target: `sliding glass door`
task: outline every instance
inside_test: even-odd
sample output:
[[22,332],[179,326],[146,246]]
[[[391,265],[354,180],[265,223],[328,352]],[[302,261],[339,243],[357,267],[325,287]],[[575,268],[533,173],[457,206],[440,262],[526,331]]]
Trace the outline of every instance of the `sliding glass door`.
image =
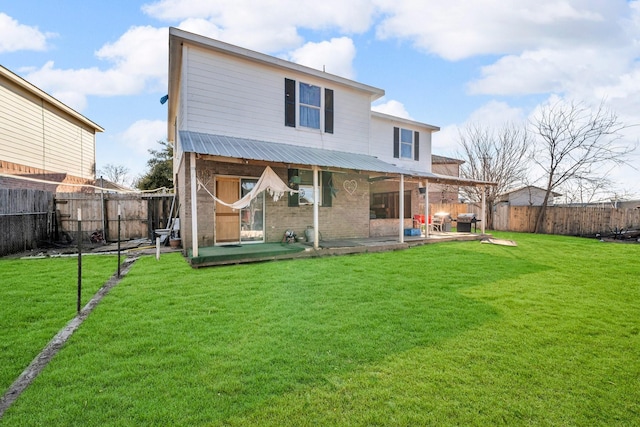
[[[261,192],[258,196],[253,199],[248,207],[241,209],[240,214],[241,223],[240,234],[240,239],[241,243],[252,242],[264,242],[264,192]],[[257,179],[241,179],[241,197],[243,197],[253,189],[257,182]]]

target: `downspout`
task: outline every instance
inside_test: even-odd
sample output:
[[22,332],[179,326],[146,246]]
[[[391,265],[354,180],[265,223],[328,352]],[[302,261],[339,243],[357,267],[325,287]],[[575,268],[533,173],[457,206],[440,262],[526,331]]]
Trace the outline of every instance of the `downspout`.
[[190,170],[191,192],[191,203],[192,237],[192,257],[199,257],[198,244],[198,235],[197,212],[197,195],[196,172],[196,155],[193,151],[190,154]]
[[318,178],[319,170],[318,166],[313,166],[313,188],[314,194],[313,201],[314,199],[313,210],[313,219],[314,245],[314,249],[318,250],[319,246],[319,190],[319,180]]
[[399,242],[404,244],[404,176],[402,173],[400,176],[399,200]]

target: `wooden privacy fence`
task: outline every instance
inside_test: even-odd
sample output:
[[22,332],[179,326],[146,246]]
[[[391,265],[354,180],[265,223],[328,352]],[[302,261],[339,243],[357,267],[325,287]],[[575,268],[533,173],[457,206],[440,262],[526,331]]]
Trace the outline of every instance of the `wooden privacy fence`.
[[[142,239],[154,239],[154,229],[166,228],[171,220],[171,208],[174,201],[174,194],[132,194],[98,193],[93,194],[81,193],[55,193],[38,190],[16,189],[0,189],[0,256],[46,246],[55,243],[69,244],[77,242],[78,209],[81,209],[82,221],[82,240],[88,242],[112,242],[117,240],[118,224],[118,205],[121,213],[121,240]],[[173,213],[178,212],[176,199]]]
[[459,203],[451,204],[429,203],[429,212],[431,216],[439,212],[444,212],[450,214],[452,218],[456,218],[459,214],[470,213],[475,213],[477,218],[481,218],[481,207],[473,204],[467,204]]
[[[615,230],[625,229],[627,230],[640,229],[640,209],[634,208],[615,208],[608,206],[595,207],[555,206],[549,206],[546,211],[541,233],[577,236],[593,236],[597,234],[607,235]],[[511,206],[507,204],[499,204],[493,207],[493,230],[523,232],[533,232],[535,228],[535,223],[540,207],[520,206]],[[432,204],[428,205],[431,216],[438,212],[448,212],[454,218],[463,213],[475,213],[477,217],[481,219],[481,206],[473,204]]]
[[[619,229],[640,229],[640,209],[628,208],[599,207],[549,206],[546,210],[541,232],[547,234],[569,235],[576,236],[592,236],[599,233],[605,235]],[[494,208],[494,229],[499,230],[523,232],[534,232],[535,224],[540,207],[518,206],[499,205]]]
[[[166,228],[171,220],[170,211],[173,200],[173,194],[149,195],[144,195],[132,193],[124,194],[107,193],[103,194],[97,193],[92,194],[74,193],[57,193],[55,197],[55,205],[58,224],[62,234],[67,233],[75,233],[77,229],[78,208],[81,212],[83,233],[83,240],[96,239],[101,236],[107,242],[117,240],[118,214],[119,208],[121,224],[121,240],[127,240],[145,238],[154,239],[154,229]],[[177,212],[176,205],[173,212]]]
[[53,205],[53,193],[39,190],[22,189],[18,190],[0,189],[0,256],[37,248],[40,243],[48,240],[53,231],[54,221],[52,209]]

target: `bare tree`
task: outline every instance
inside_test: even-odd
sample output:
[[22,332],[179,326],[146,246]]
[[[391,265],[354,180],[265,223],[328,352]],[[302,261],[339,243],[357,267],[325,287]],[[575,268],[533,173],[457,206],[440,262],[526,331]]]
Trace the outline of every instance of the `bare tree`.
[[[460,156],[465,163],[461,165],[461,176],[470,179],[493,182],[497,185],[484,187],[486,202],[489,207],[493,206],[499,195],[526,181],[528,151],[530,146],[529,135],[524,126],[520,127],[510,124],[498,129],[494,129],[474,124],[466,127],[459,131],[459,142],[462,148]],[[469,199],[478,203],[482,198],[483,187],[464,187],[461,192]],[[487,218],[483,218],[488,229],[493,229],[493,209],[486,209]]]
[[100,174],[98,175],[106,177],[110,181],[120,185],[125,185],[128,179],[129,169],[122,165],[107,164],[97,172]]
[[611,194],[609,190],[612,188],[612,181],[605,176],[597,180],[589,180],[577,179],[569,181],[563,185],[560,192],[563,194],[564,203],[571,204],[585,205],[605,198]]
[[590,182],[592,187],[600,187],[597,183],[603,183],[610,166],[626,163],[625,156],[631,152],[634,148],[621,143],[621,131],[626,128],[618,119],[617,115],[606,109],[603,102],[594,110],[581,103],[557,101],[543,106],[531,123],[532,131],[538,138],[533,162],[539,166],[543,172],[546,192],[542,207],[537,215],[534,232],[540,233],[550,195],[556,189],[569,182]]

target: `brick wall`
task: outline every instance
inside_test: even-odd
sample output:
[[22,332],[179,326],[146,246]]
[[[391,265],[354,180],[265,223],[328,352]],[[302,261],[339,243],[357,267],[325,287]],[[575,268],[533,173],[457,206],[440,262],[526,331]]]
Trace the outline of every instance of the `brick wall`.
[[[333,172],[333,183],[338,192],[333,198],[331,207],[319,207],[319,230],[322,239],[328,240],[332,239],[369,237],[369,190],[368,175],[360,174],[339,173]],[[304,235],[305,230],[313,225],[313,206],[288,207],[288,203],[286,198],[275,203],[267,197],[266,208],[266,235],[267,241],[277,241],[281,240],[286,230],[292,229],[299,235]],[[286,169],[273,169],[286,182],[287,173]]]
[[[331,207],[319,207],[319,231],[323,239],[369,237],[369,188],[368,175],[364,174],[333,172],[333,183],[338,192],[333,198]],[[289,207],[286,195],[276,202],[269,195],[265,193],[265,242],[280,242],[286,230],[292,229],[300,236],[304,236],[306,228],[313,225],[313,206]],[[265,166],[224,163],[205,160],[197,160],[197,176],[208,191],[214,194],[215,180],[216,175],[260,178]],[[215,202],[204,189],[200,189],[197,194],[199,246],[210,246],[214,244],[215,239],[214,214]],[[188,156],[185,156],[185,160],[181,165],[181,170],[178,176],[178,185],[184,218],[182,228],[183,247],[187,248],[191,246],[191,227],[190,223],[191,209],[189,165]],[[274,167],[273,170],[287,183],[287,169],[283,167]],[[184,182],[179,181],[184,175]]]
[[[94,185],[94,181],[81,178],[64,173],[58,173],[46,171],[41,169],[6,161],[0,159],[0,173],[17,176],[14,178],[0,176],[0,188],[27,189],[55,192],[94,192],[94,188],[78,186],[83,184]],[[52,182],[60,184],[52,184],[22,179],[20,177]],[[73,186],[63,184],[75,184]]]

